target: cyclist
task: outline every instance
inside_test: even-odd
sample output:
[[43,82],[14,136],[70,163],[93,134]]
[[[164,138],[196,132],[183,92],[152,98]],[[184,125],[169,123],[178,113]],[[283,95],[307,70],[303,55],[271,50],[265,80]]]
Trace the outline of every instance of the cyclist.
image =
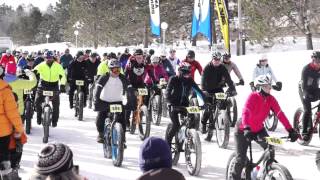
[[32,55],[28,55],[27,58],[27,64],[24,69],[27,69],[32,70],[34,66],[34,62],[35,60],[33,56]]
[[187,54],[186,59],[181,62],[189,62],[187,63],[191,64],[191,76],[193,80],[194,78],[195,72],[197,69],[199,73],[201,76],[203,72],[202,67],[199,62],[195,60],[195,52],[193,50],[189,50]]
[[237,66],[234,62],[231,61],[231,53],[230,55],[227,51],[223,56],[223,64],[227,69],[230,75],[232,69],[238,78],[239,80],[239,85],[244,85],[244,81],[242,76]]
[[86,62],[87,64],[88,78],[89,82],[87,83],[93,83],[94,77],[97,73],[97,70],[100,63],[100,60],[97,59],[98,54],[96,53],[92,53],[90,56],[89,61]]
[[281,109],[275,97],[270,94],[272,81],[270,75],[261,75],[256,78],[254,82],[256,86],[257,92],[252,92],[247,99],[244,106],[242,114],[242,119],[239,121],[237,123],[234,136],[235,136],[236,152],[236,161],[234,167],[232,171],[232,175],[235,180],[241,179],[240,176],[246,160],[247,151],[250,141],[255,140],[261,147],[265,149],[267,148],[267,144],[264,140],[265,137],[269,136],[264,126],[264,122],[268,115],[271,109],[273,111],[288,132],[291,142],[295,142],[298,138],[298,134],[296,132],[292,127],[289,121]]
[[44,61],[43,54],[41,51],[38,51],[37,56],[35,59],[34,65],[33,68]]
[[87,91],[87,83],[88,75],[87,62],[91,60],[85,61],[85,59],[83,51],[78,51],[76,55],[76,57],[74,61],[72,61],[68,68],[68,82],[70,87],[69,94],[69,101],[70,109],[74,108],[73,107],[73,99],[75,90],[77,89],[76,80],[82,80],[85,82],[81,89],[84,94],[84,107],[86,107]]
[[179,58],[176,57],[176,50],[174,49],[170,49],[169,54],[168,60],[169,60],[175,72],[176,72],[177,67],[179,66],[180,62]]
[[160,63],[160,58],[158,56],[152,55],[150,59],[151,59],[151,65],[149,66],[153,72],[153,74],[155,78],[156,82],[152,82],[152,78],[147,74],[144,81],[148,86],[152,86],[153,83],[158,83],[160,79],[161,78],[165,78],[166,81],[168,81],[168,77],[167,73],[163,67]]
[[[129,82],[130,86],[127,93],[128,97],[128,102],[127,109],[125,117],[127,125],[131,124],[130,123],[129,120],[131,112],[132,111],[136,110],[137,100],[135,93],[136,88],[145,88],[146,86],[144,82],[146,75],[150,76],[152,80],[152,82],[157,82],[149,66],[145,64],[145,61],[143,57],[143,53],[142,49],[136,49],[133,56],[130,57],[127,64],[125,71],[125,76],[126,78]],[[144,99],[144,102],[148,102],[148,97]]]
[[5,68],[7,63],[9,62],[13,62],[16,63],[15,58],[11,53],[12,52],[8,49],[7,48],[5,55],[2,56],[0,62],[1,65]]
[[67,69],[69,65],[73,60],[73,58],[71,54],[70,55],[70,50],[68,48],[64,51],[66,52],[60,57],[60,62],[63,68],[63,69]]
[[305,66],[302,71],[301,82],[302,80],[302,89],[299,89],[299,91],[302,103],[304,108],[304,112],[302,120],[303,124],[302,137],[304,141],[308,141],[310,137],[309,138],[308,131],[310,127],[311,129],[312,123],[312,119],[311,115],[312,115],[311,103],[320,99],[320,90],[319,85],[320,73],[319,75],[320,69],[320,51],[314,51],[311,57],[312,58],[312,62]]
[[[94,96],[94,111],[98,111],[98,114],[96,118],[96,126],[99,134],[97,138],[97,142],[103,143],[104,124],[108,114],[108,105],[114,103],[118,104],[122,104],[123,97],[126,93],[128,84],[127,80],[124,75],[120,73],[121,66],[120,62],[116,59],[110,59],[108,65],[110,69],[110,72],[104,75],[100,76],[97,81],[96,88]],[[126,124],[125,120],[124,111],[123,111],[120,118],[121,120],[120,122],[125,133],[126,131]]]
[[21,58],[18,60],[18,62],[17,66],[22,69],[26,68],[24,67],[27,66],[27,57],[29,53],[28,51],[24,51]]
[[[190,64],[186,62],[182,62],[179,67],[178,70],[178,75],[174,76],[170,78],[166,89],[165,96],[169,105],[169,113],[171,121],[173,125],[172,128],[168,134],[167,141],[170,145],[171,144],[172,139],[177,132],[178,132],[180,125],[178,117],[179,112],[180,113],[186,113],[184,112],[180,112],[176,110],[171,109],[171,106],[183,106],[188,107],[189,105],[189,98],[187,98],[191,95],[192,91],[190,90],[196,91],[201,97],[204,101],[206,101],[204,97],[206,97],[204,95],[198,86],[191,77],[191,66]],[[194,115],[190,115],[191,119],[191,123],[189,124],[190,128],[194,128],[195,126],[195,120]],[[180,152],[182,147],[179,147]]]
[[160,54],[160,62],[163,66],[167,73],[169,77],[176,75],[175,72],[175,70],[171,64],[171,63],[166,57],[167,54],[165,50],[162,50]]
[[54,91],[54,93],[52,101],[53,108],[52,119],[52,127],[56,127],[57,125],[58,120],[59,116],[59,110],[60,100],[59,93],[56,93],[56,91],[59,91],[59,79],[60,81],[60,92],[64,93],[65,91],[65,86],[66,80],[65,73],[62,66],[56,62],[54,60],[54,55],[52,51],[47,51],[45,54],[45,62],[43,62],[36,66],[34,69],[35,73],[40,75],[40,78],[36,94],[35,102],[37,114],[37,122],[40,126],[42,119],[41,121],[42,109],[42,102],[44,101],[44,97],[42,93],[43,90],[52,91]]
[[258,77],[260,75],[265,75],[269,74],[272,78],[272,81],[276,82],[276,85],[271,87],[274,88],[272,89],[279,91],[282,89],[282,82],[278,81],[277,80],[269,64],[268,65],[268,60],[267,55],[263,54],[259,60],[259,62],[255,68],[253,74],[253,78],[251,83],[250,81],[250,85],[252,89],[254,89],[254,85],[253,83],[254,79]]
[[[212,96],[216,93],[220,92],[224,92],[223,88],[227,82],[228,87],[229,87],[227,91],[225,92],[230,96],[228,97],[234,96],[237,94],[236,90],[227,69],[226,68],[221,62],[221,53],[219,52],[213,52],[212,56],[212,60],[209,64],[208,63],[204,69],[203,74],[201,80],[201,84],[202,90],[207,92],[208,96],[208,101],[212,103]],[[206,133],[206,125],[210,115],[209,109],[206,109],[203,114],[201,122],[202,124],[202,133]],[[212,124],[210,124],[210,126],[215,126]],[[211,139],[205,139],[209,141]]]

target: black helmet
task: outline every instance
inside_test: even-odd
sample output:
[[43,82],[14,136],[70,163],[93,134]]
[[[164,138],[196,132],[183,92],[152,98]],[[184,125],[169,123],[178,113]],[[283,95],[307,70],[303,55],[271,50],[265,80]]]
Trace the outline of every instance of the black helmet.
[[226,51],[223,55],[223,59],[225,59],[223,60],[231,58],[231,54],[230,54],[227,52]]
[[189,74],[191,71],[191,65],[187,62],[184,62],[180,63],[180,65],[178,69],[179,73],[182,75]]
[[187,56],[189,58],[195,58],[195,52],[193,50],[189,50]]
[[104,55],[102,56],[108,56],[108,53],[106,52],[102,54]]
[[97,57],[99,55],[95,52],[91,53],[90,57]]
[[142,49],[136,49],[134,53],[134,55],[143,55],[143,53]]
[[314,51],[312,55],[312,58],[319,59],[320,59],[320,51]]
[[221,54],[220,52],[213,52],[212,55],[212,59],[221,60],[222,55]]
[[76,55],[76,58],[80,58],[79,57],[84,55],[84,52],[82,51],[78,51]]
[[111,58],[116,59],[117,59],[117,55],[113,52],[112,52],[108,54],[107,57],[109,59],[113,59]]
[[85,52],[85,54],[90,54],[91,52],[91,50],[90,49],[86,49]]
[[152,49],[149,50],[149,55],[154,55],[155,51]]

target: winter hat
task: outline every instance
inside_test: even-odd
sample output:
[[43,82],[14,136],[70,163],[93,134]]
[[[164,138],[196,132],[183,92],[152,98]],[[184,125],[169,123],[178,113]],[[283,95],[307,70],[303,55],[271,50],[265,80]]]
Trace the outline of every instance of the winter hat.
[[52,143],[45,145],[45,147],[41,149],[40,153],[38,155],[38,161],[36,165],[35,166],[36,172],[42,175],[57,174],[70,170],[73,166],[73,154],[69,147],[68,146],[61,143],[57,143],[51,144]]
[[195,58],[195,52],[193,50],[189,50],[187,54],[187,57],[191,58]]
[[134,53],[134,55],[143,55],[143,53],[142,49],[136,49]]
[[151,169],[166,168],[171,168],[172,166],[172,157],[170,148],[167,142],[164,140],[160,138],[156,137],[150,137],[145,140],[144,141],[140,148],[139,159],[139,164],[141,171],[145,172],[151,170]]

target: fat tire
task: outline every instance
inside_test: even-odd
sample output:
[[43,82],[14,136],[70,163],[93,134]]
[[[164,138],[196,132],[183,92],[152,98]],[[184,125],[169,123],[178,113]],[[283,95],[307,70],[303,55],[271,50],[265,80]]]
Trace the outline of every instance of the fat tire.
[[[193,176],[197,176],[199,173],[201,168],[202,156],[201,142],[200,139],[198,132],[194,129],[189,129],[187,133],[187,137],[185,152],[186,163],[187,165],[188,173]],[[190,161],[190,154],[191,154],[189,149],[190,143],[191,140],[193,143],[194,148],[196,156],[196,160],[194,166]]]
[[[237,123],[238,116],[238,112],[236,99],[234,98],[230,98],[230,103],[231,101],[232,106],[228,106],[228,113],[230,122],[230,126],[233,127],[235,127],[236,121]],[[232,112],[232,116],[231,114]]]
[[[177,134],[177,132],[173,138],[175,139],[174,147],[172,147],[172,140],[170,144],[169,144],[172,154],[172,165],[176,166],[179,160],[180,154],[180,152],[178,150],[178,145],[179,147],[178,142],[179,142]],[[172,123],[169,123],[166,129],[165,138],[166,141],[169,142],[168,137],[173,125]]]
[[[216,118],[215,125],[216,130],[215,132],[217,140],[217,143],[220,148],[222,148],[226,149],[228,145],[229,141],[230,133],[230,122],[229,117],[226,110],[219,110],[217,120]],[[224,136],[222,141],[221,142],[218,133],[220,125],[219,124],[220,120],[218,119],[221,118],[220,116],[222,116],[222,122],[224,123]]]
[[78,95],[79,96],[78,99],[78,120],[81,121],[83,120],[83,115],[84,101],[84,94],[81,90]]
[[114,166],[119,167],[122,165],[124,149],[124,131],[120,123],[116,122],[112,127],[112,132],[111,145],[112,147],[114,143],[113,140],[113,131],[115,130],[117,134],[118,149],[118,153],[116,158],[112,157],[113,163]]
[[48,142],[49,134],[49,127],[51,123],[50,115],[50,111],[51,111],[50,107],[44,107],[43,112],[43,118],[44,116],[42,123],[43,123],[44,133],[43,139],[43,143],[47,143]]
[[[297,133],[298,132],[300,136],[301,137],[302,137],[302,118],[304,111],[302,108],[299,108],[295,111],[294,116],[293,126]],[[311,142],[312,138],[312,134],[311,133],[308,141],[305,141],[301,138],[298,138],[297,142],[301,145],[306,146]]]
[[[141,114],[140,116],[141,120],[140,118],[139,131],[139,136],[142,141],[147,138],[148,138],[150,134],[151,124],[151,110],[146,109],[148,108],[143,108],[143,110],[142,108],[140,112]],[[145,121],[147,121],[143,123],[145,123],[145,129],[144,129],[142,124],[143,122],[142,120],[145,115]]]
[[272,163],[269,168],[269,169],[270,170],[266,173],[263,173],[261,180],[262,179],[266,179],[267,175],[267,174],[269,172],[273,170],[276,170],[280,172],[285,179],[283,180],[293,180],[292,176],[289,171],[286,167],[280,164],[276,163]]
[[25,117],[25,122],[26,134],[30,134],[31,130],[31,126],[32,112],[32,102],[28,100],[27,102],[26,100],[25,109],[25,114],[24,119]]

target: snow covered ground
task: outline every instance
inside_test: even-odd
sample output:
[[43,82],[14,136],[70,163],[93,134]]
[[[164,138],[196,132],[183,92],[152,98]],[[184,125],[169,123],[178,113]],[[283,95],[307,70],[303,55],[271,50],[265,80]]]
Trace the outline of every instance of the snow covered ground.
[[[127,148],[124,153],[124,158],[122,167],[118,168],[113,166],[111,160],[103,158],[102,144],[96,143],[96,134],[95,121],[96,113],[89,109],[85,109],[84,118],[83,122],[77,121],[74,117],[74,111],[69,109],[67,95],[61,95],[60,118],[57,128],[51,128],[49,142],[62,142],[68,144],[74,152],[74,164],[80,165],[80,173],[93,180],[117,179],[115,180],[133,179],[137,178],[141,173],[139,169],[138,161],[139,149],[141,142],[138,135],[127,135]],[[271,49],[272,53],[268,53],[269,63],[279,81],[283,82],[283,90],[279,92],[271,92],[278,100],[281,107],[292,123],[294,111],[301,106],[297,88],[303,66],[310,62],[310,56],[313,51],[298,50],[306,47],[301,44],[297,45],[287,42],[286,45],[277,45],[275,49]],[[314,180],[319,179],[320,175],[315,166],[315,152],[320,149],[320,143],[318,134],[314,134],[313,140],[309,146],[301,146],[296,143],[286,142],[281,148],[276,151],[276,159],[282,164],[288,168],[295,180]],[[222,180],[225,176],[225,167],[230,154],[234,151],[234,145],[233,134],[230,140],[228,149],[219,149],[215,141],[208,143],[203,140],[204,136],[201,135],[202,143],[202,168],[198,177],[193,177],[188,175],[182,153],[178,166],[174,167],[184,174],[187,179],[209,179]],[[245,86],[237,86],[238,95],[236,98],[238,103],[239,115],[240,115],[244,102],[250,92],[249,83],[252,79],[252,73],[256,63],[261,55],[249,50],[249,55],[243,56],[232,56],[232,60],[237,64],[244,78]],[[27,179],[28,175],[32,170],[34,164],[37,159],[37,154],[42,146],[42,126],[36,125],[34,117],[32,132],[24,149],[20,173],[24,179]],[[159,127],[153,125],[151,128],[151,135],[164,137],[165,129],[170,119],[163,119]],[[196,48],[196,59],[200,61],[203,66],[210,60],[210,55],[207,50]],[[280,123],[274,135],[277,136],[283,136],[287,134]],[[188,50],[178,47],[177,56],[183,58]],[[256,158],[261,154],[261,150],[257,145],[254,148]],[[314,40],[314,45],[315,49],[320,49],[320,40]],[[259,47],[255,47],[257,53],[263,52]],[[233,79],[238,83],[238,79],[232,74]],[[200,76],[198,74],[196,78],[199,83]]]

